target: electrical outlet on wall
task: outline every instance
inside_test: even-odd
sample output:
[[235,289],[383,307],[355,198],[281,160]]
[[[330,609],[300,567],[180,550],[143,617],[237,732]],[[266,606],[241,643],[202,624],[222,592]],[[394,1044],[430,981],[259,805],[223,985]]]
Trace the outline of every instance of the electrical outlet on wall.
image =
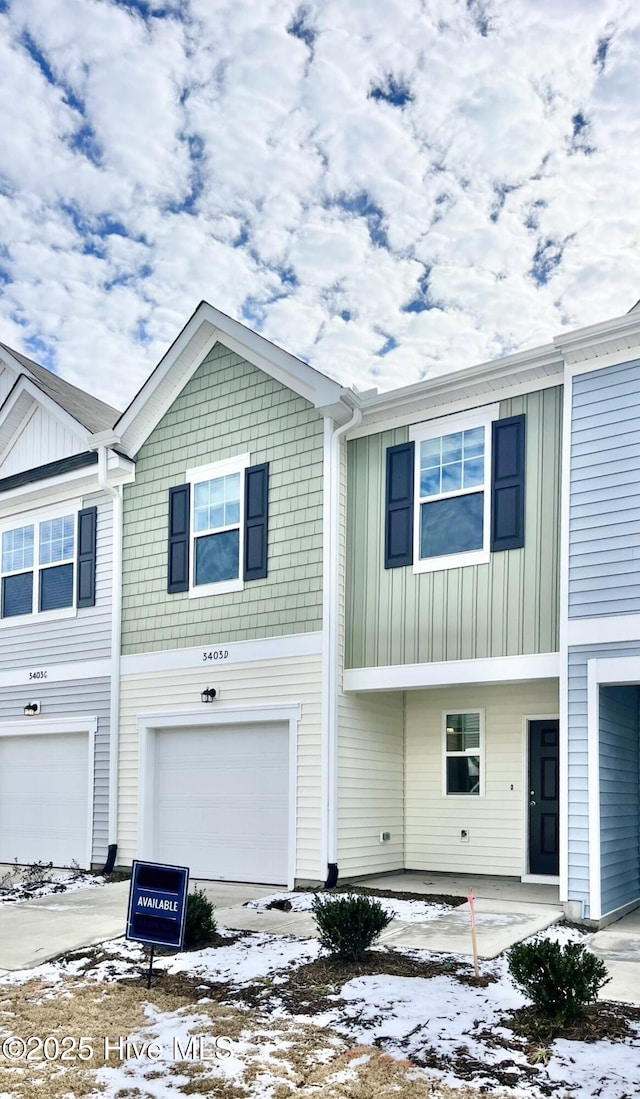
[[390,842],[391,838],[391,831],[381,830],[379,834],[379,843],[385,843]]

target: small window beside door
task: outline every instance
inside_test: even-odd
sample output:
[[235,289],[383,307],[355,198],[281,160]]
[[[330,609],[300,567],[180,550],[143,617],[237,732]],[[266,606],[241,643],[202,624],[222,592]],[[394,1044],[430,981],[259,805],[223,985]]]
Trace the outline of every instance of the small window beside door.
[[444,713],[444,795],[449,796],[479,796],[483,793],[484,771],[483,749],[484,745],[484,712],[480,710],[466,710]]

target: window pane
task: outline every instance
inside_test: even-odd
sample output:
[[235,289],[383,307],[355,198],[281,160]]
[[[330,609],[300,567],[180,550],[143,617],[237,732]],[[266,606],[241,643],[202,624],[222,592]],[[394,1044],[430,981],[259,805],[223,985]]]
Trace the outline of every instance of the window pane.
[[12,576],[4,577],[2,583],[2,617],[9,617],[23,615],[32,613],[33,573],[30,572]]
[[484,492],[427,503],[421,506],[420,557],[424,559],[482,549],[483,545],[484,519]]
[[456,463],[443,465],[442,470],[442,493],[450,492],[462,489],[462,461]]
[[485,429],[482,427],[464,431],[464,457],[484,456],[484,439]]
[[212,583],[239,578],[239,530],[234,530],[218,534],[197,538],[195,544],[195,584],[199,585]]
[[459,757],[448,757],[446,761],[447,787],[447,794],[465,794],[478,795],[480,787],[480,756],[461,756]]
[[73,557],[74,537],[74,517],[70,515],[41,523],[39,537],[39,560],[41,565],[46,565],[60,561],[68,560]]
[[421,471],[420,489],[420,493],[422,497],[439,494],[441,490],[440,487],[440,474],[441,476],[440,465],[434,469],[430,469]]
[[420,445],[420,458],[421,468],[425,469],[430,467],[439,466],[441,461],[441,438],[423,440]]
[[240,473],[196,484],[194,495],[194,528],[197,533],[237,524],[240,520]]
[[477,711],[472,713],[452,714],[446,714],[447,751],[464,751],[468,749],[478,749],[480,744],[480,715]]
[[471,487],[482,486],[484,482],[484,457],[470,459],[464,461],[463,487],[467,488]]
[[463,432],[458,432],[442,437],[442,459],[443,463],[453,461],[458,461],[462,459]]
[[4,532],[2,542],[2,572],[8,572],[33,567],[34,527],[31,525]]
[[56,567],[44,569],[40,572],[40,610],[45,611],[69,607],[73,607],[73,564],[65,564]]

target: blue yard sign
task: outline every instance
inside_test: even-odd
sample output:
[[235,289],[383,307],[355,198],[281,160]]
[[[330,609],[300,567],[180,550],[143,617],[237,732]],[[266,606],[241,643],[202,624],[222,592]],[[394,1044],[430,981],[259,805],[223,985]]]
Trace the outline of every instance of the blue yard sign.
[[126,938],[155,946],[162,946],[180,950],[183,946],[188,894],[189,868],[139,861],[135,860],[133,864],[130,890]]

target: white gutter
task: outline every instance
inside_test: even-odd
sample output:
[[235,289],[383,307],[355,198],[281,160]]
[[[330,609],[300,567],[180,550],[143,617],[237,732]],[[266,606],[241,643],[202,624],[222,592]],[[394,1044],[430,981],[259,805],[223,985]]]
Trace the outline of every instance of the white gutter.
[[351,419],[334,430],[332,420],[325,419],[324,471],[323,580],[322,708],[322,861],[327,870],[327,882],[333,873],[337,874],[337,868],[338,728],[338,688],[340,561],[340,495],[341,443],[346,433],[358,426],[362,418],[362,410],[351,403],[347,393],[342,398],[352,411]]
[[110,698],[109,799],[108,822],[108,845],[117,844],[118,818],[119,713],[120,703],[120,671],[122,604],[122,540],[123,518],[123,493],[122,486],[112,486],[108,480],[108,447],[100,445],[98,449],[98,483],[113,499],[113,508],[112,593],[111,666]]

